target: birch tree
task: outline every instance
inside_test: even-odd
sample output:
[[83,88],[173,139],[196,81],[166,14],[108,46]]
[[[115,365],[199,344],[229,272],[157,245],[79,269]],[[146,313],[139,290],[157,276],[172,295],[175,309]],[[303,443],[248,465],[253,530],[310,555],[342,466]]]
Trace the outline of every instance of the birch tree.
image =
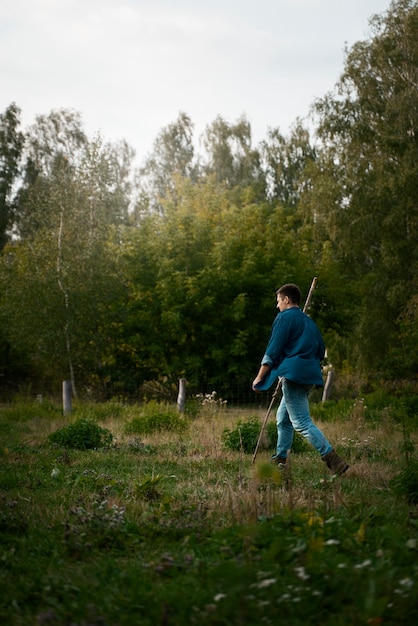
[[3,267],[3,275],[8,296],[5,306],[8,313],[10,340],[29,354],[32,361],[51,380],[71,378],[76,389],[78,380],[85,384],[104,384],[112,357],[113,333],[117,327],[124,290],[124,283],[118,268],[121,234],[129,201],[120,185],[121,165],[116,166],[118,150],[104,144],[99,138],[88,140],[72,118],[69,128],[65,127],[69,119],[54,114],[47,125],[45,118],[29,138],[28,161],[33,167],[20,198],[20,240],[7,251],[7,268]]
[[24,139],[23,134],[20,128],[20,109],[13,103],[8,107],[4,113],[0,115],[0,251],[8,241],[13,225],[16,207],[15,200],[15,186],[18,180],[20,173],[20,162]]

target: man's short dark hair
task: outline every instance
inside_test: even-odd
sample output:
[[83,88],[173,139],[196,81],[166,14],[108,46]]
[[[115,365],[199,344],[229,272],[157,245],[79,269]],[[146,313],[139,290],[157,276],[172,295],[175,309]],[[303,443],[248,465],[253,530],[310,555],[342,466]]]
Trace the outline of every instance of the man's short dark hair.
[[276,290],[276,295],[280,295],[283,297],[288,296],[289,298],[294,304],[299,305],[301,300],[301,292],[299,288],[296,284],[289,283],[282,286]]

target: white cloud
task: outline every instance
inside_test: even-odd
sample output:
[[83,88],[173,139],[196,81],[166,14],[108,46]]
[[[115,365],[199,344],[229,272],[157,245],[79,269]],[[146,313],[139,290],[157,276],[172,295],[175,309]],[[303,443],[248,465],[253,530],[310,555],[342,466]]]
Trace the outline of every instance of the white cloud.
[[269,126],[279,126],[284,132],[297,116],[305,116],[315,97],[321,96],[333,86],[343,68],[343,49],[346,41],[351,45],[368,33],[367,19],[375,12],[381,13],[389,8],[389,0],[352,0],[343,4],[330,0],[214,0],[108,0],[2,0],[0,7],[0,69],[2,80],[0,95],[0,112],[14,100],[21,108],[24,124],[32,122],[36,114],[44,114],[57,107],[74,108],[82,114],[88,132],[101,131],[106,139],[125,138],[136,150],[141,158],[146,154],[159,131],[176,118],[180,110],[189,113],[199,132],[219,114],[233,122],[244,113],[251,122],[255,141],[262,139]]

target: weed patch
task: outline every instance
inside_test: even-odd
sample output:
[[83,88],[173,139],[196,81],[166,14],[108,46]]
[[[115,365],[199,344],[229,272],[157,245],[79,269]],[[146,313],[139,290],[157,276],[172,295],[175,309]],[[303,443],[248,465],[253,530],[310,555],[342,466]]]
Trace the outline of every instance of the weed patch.
[[186,430],[188,426],[186,419],[179,414],[175,408],[165,403],[158,403],[154,399],[140,408],[140,414],[127,423],[125,430],[126,434],[134,434],[138,435],[147,434],[164,431],[177,432],[182,432]]

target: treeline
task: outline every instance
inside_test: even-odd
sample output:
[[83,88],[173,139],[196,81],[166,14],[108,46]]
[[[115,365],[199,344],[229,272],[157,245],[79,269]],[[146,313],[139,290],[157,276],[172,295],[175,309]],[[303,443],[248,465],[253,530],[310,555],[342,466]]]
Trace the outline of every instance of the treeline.
[[0,388],[23,385],[58,387],[63,379],[71,379],[77,391],[103,397],[119,394],[136,395],[145,381],[173,384],[182,376],[198,389],[203,382],[214,390],[228,380],[248,388],[258,366],[275,312],[275,287],[284,282],[298,282],[306,295],[313,275],[320,277],[311,312],[326,337],[329,358],[339,377],[339,384],[357,390],[369,385],[414,383],[418,369],[418,26],[418,8],[416,0],[393,1],[388,12],[370,20],[371,36],[346,51],[344,68],[334,90],[312,105],[314,133],[297,120],[287,137],[278,128],[268,129],[266,139],[253,147],[250,124],[244,117],[231,124],[219,116],[205,129],[197,151],[192,120],[184,113],[160,132],[141,167],[135,167],[133,150],[127,143],[109,144],[100,137],[87,137],[79,114],[65,109],[39,116],[31,127],[21,130],[20,108],[13,102],[0,117]]

